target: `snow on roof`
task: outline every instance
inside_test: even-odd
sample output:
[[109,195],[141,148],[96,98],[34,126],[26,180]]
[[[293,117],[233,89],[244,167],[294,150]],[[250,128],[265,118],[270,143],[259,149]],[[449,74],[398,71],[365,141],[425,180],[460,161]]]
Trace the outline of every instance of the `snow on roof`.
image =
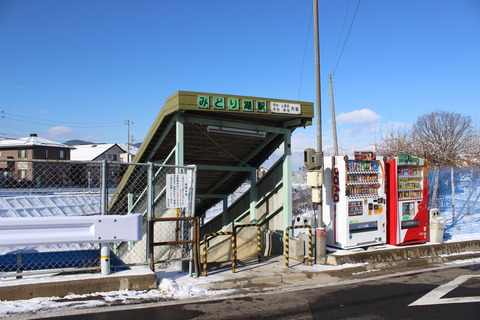
[[[139,149],[139,148],[136,147],[132,145],[130,145],[130,154],[132,155],[136,155]],[[118,144],[118,146],[119,146],[126,152],[127,152],[128,146],[128,144]]]
[[33,134],[28,137],[25,137],[17,139],[8,139],[0,140],[0,148],[13,147],[23,147],[44,146],[62,148],[71,148],[73,147],[43,138],[38,137],[36,134]]
[[76,149],[71,150],[70,160],[89,161],[94,160],[104,153],[116,146],[119,148],[119,145],[112,143],[114,144],[98,144],[76,145],[72,146]]

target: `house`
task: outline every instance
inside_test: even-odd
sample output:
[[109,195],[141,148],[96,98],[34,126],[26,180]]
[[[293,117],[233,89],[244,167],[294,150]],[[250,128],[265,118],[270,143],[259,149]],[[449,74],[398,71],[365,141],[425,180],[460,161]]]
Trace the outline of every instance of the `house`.
[[[3,181],[21,181],[39,184],[43,181],[48,180],[55,184],[65,180],[67,176],[60,176],[64,170],[57,168],[54,172],[44,164],[46,162],[37,162],[33,160],[69,160],[72,147],[46,139],[39,137],[34,133],[27,137],[16,139],[6,139],[0,140],[0,169]],[[57,167],[63,165],[58,163]]]
[[100,161],[104,160],[111,161],[121,161],[121,157],[126,151],[117,144],[111,144],[99,143],[97,144],[73,145],[74,149],[71,153],[71,160],[78,161]]
[[[119,144],[119,146],[123,149],[125,153],[121,155],[121,161],[124,162],[131,162],[134,157],[137,153],[139,149],[133,145],[131,143],[130,145],[126,144]],[[130,150],[129,154],[128,152],[127,154],[127,150]]]
[[126,168],[119,163],[127,152],[117,144],[97,143],[99,144],[72,145],[75,149],[71,151],[71,161],[92,161],[92,163],[72,163],[72,172],[75,176],[74,181],[83,181],[83,184],[89,186],[95,186],[99,185],[103,170],[102,168],[104,160],[108,162],[107,166],[108,166],[107,172],[110,182],[115,184],[118,183]]

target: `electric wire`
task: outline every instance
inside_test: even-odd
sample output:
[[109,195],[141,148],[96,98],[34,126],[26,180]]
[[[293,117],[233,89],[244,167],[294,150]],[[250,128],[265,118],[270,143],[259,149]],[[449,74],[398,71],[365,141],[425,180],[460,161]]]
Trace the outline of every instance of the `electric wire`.
[[[100,123],[90,122],[87,123],[83,122],[75,122],[65,121],[51,120],[32,117],[14,114],[12,113],[6,112],[2,110],[0,113],[2,115],[1,118],[3,118],[16,121],[22,121],[22,120],[11,118],[12,117],[15,117],[28,119],[40,121],[44,122],[49,125],[56,124],[65,124],[86,125],[92,125],[97,126],[106,125],[108,126],[113,125],[117,125],[120,123],[124,124],[122,120],[122,122],[118,121],[112,122],[98,122]],[[29,122],[32,123],[40,124],[42,123],[33,122]],[[11,117],[6,117],[5,115],[11,116]]]
[[15,119],[13,118],[3,116],[2,119],[5,119],[18,122],[34,124],[46,126],[50,126],[54,125],[61,126],[69,123],[68,127],[85,128],[96,128],[103,127],[101,128],[112,127],[122,126],[125,124],[121,123],[108,125],[99,125],[95,124],[83,125],[73,125],[69,124],[72,122],[52,123],[44,123],[32,121]]
[[310,18],[309,27],[308,29],[306,38],[305,43],[303,57],[301,67],[300,80],[298,94],[298,99],[296,100],[300,100],[300,96],[303,78],[303,74],[304,66],[306,55],[307,47],[309,40],[310,36],[310,32],[313,18],[313,9],[312,7]]
[[335,61],[337,61],[338,55],[340,49],[341,43],[342,38],[345,27],[348,14],[351,2],[351,0],[349,0],[345,12],[344,16],[341,30],[338,38],[336,51],[334,57],[332,67],[331,69],[333,70],[335,65]]
[[344,42],[338,59],[333,70],[332,75],[334,75],[337,69],[343,54],[348,39],[352,30],[353,25],[359,8],[361,1],[362,0],[358,0],[358,1],[353,17],[351,22],[349,28],[348,32],[344,40]]

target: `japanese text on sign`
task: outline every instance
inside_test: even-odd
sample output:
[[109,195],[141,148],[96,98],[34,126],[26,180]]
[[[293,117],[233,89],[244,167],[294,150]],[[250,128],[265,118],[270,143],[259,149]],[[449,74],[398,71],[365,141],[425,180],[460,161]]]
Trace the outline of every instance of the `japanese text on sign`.
[[188,207],[189,201],[189,192],[190,188],[189,177],[187,174],[167,174],[166,177],[167,181],[166,186],[167,191],[166,196],[166,208],[179,208]]
[[301,114],[301,105],[299,104],[284,103],[278,102],[271,102],[271,110],[273,113],[294,114]]
[[242,99],[236,98],[217,97],[201,96],[197,96],[197,104],[198,108],[203,109],[225,110],[232,111],[255,112],[263,113],[267,113],[267,101],[263,100]]

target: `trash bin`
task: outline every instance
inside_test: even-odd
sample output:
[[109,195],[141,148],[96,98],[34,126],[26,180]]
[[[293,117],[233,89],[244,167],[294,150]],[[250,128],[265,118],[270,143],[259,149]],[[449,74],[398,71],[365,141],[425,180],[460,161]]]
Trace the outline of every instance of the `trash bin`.
[[439,209],[435,208],[430,210],[430,242],[433,243],[441,243],[443,242],[443,238],[445,226],[445,222],[444,218],[440,215],[440,213]]

